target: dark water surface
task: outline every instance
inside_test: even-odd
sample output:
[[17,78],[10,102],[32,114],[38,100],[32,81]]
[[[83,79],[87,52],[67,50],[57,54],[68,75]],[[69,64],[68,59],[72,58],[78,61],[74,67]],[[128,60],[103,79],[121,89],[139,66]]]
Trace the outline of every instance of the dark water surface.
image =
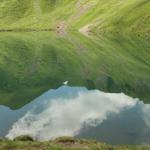
[[[0,137],[6,137],[12,139],[17,136],[27,134],[38,140],[47,140],[62,136],[73,136],[96,139],[113,144],[150,144],[150,104],[145,104],[150,102],[150,42],[148,38],[143,38],[132,35],[128,36],[118,35],[99,35],[90,37],[86,37],[79,33],[73,31],[61,37],[58,33],[52,32],[28,32],[0,33]],[[62,86],[63,81],[69,81],[68,86]],[[140,99],[135,99],[136,96]]]
[[137,99],[134,99],[125,95],[122,93],[114,94],[106,93],[96,90],[92,90],[90,91],[83,87],[73,87],[63,86],[55,90],[50,90],[45,93],[44,94],[25,106],[17,110],[12,110],[4,106],[0,106],[0,136],[2,137],[6,136],[11,139],[17,136],[24,134],[28,134],[39,140],[47,140],[61,136],[76,136],[85,138],[96,139],[106,142],[114,144],[141,144],[150,143],[150,104],[145,104]]
[[123,92],[132,97],[137,97],[141,99],[145,102],[149,102],[150,98],[150,58],[150,42],[148,38],[143,38],[132,35],[128,36],[107,34],[95,37],[88,38],[77,32],[62,37],[54,32],[17,32],[11,33],[0,33],[0,105],[4,105],[14,109],[18,109],[31,101],[49,89],[54,89],[60,87],[64,81],[68,80],[70,86],[81,86],[86,87],[89,89],[98,89],[107,92],[118,93]]

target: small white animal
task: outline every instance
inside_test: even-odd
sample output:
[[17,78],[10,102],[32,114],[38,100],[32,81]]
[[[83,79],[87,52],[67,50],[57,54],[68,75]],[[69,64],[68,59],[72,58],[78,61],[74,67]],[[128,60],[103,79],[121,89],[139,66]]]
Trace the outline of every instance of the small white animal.
[[68,82],[70,81],[67,81],[63,82],[63,85],[68,85]]

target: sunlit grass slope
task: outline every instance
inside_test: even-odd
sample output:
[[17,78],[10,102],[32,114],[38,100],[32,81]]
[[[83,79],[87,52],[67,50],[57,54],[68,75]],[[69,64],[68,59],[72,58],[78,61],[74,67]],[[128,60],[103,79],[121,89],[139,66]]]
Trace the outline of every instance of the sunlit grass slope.
[[107,31],[124,32],[132,32],[140,34],[148,34],[150,29],[149,30],[150,20],[150,1],[148,0],[107,0],[82,0],[84,1],[78,0],[1,0],[0,5],[0,28],[39,28],[37,29],[46,28],[55,28],[58,23],[64,21],[69,27],[73,25],[73,29],[78,28],[78,29],[88,24],[91,24],[93,29],[97,32]]

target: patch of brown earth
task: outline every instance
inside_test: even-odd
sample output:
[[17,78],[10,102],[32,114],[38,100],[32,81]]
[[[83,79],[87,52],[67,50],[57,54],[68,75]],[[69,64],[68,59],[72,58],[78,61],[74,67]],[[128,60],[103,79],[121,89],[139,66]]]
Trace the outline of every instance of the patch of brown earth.
[[90,33],[90,31],[92,24],[89,24],[85,26],[80,29],[79,28],[79,32],[88,37],[89,37]]
[[67,24],[64,22],[59,22],[56,27],[56,31],[59,36],[61,37],[65,37],[67,33]]

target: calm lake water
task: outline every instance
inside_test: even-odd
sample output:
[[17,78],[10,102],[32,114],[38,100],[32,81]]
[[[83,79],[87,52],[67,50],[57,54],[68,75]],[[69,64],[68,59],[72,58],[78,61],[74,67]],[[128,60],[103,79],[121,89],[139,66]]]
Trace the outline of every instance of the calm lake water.
[[137,99],[134,99],[122,93],[115,94],[105,93],[98,90],[90,90],[90,91],[83,87],[75,87],[63,86],[55,90],[50,90],[45,93],[30,103],[21,108],[17,110],[12,110],[9,108],[4,106],[0,106],[0,136],[3,137],[5,136],[11,139],[17,136],[26,134],[30,135],[36,139],[41,140],[47,140],[66,135],[67,136],[75,136],[84,138],[97,139],[106,142],[114,144],[141,144],[150,143],[150,104],[145,104],[141,101]]
[[[78,33],[73,33],[63,37],[54,32],[27,32],[21,33],[0,33],[0,137],[5,137],[12,139],[20,135],[29,135],[38,140],[42,141],[56,138],[62,136],[73,136],[94,139],[113,144],[150,144],[150,104],[145,104],[150,101],[150,54],[149,56],[150,43],[148,38],[144,38],[132,36],[110,35],[97,35],[96,37],[88,38]],[[63,81],[69,81],[68,86],[62,86]]]

